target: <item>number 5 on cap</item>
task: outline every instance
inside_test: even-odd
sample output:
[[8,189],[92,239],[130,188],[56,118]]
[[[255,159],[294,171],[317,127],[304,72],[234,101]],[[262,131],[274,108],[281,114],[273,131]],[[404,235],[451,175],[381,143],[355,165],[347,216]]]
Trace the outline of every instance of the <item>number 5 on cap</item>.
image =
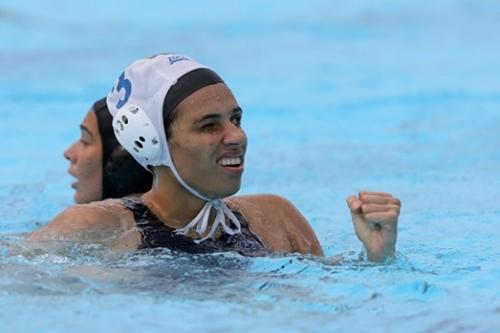
[[120,90],[124,89],[125,91],[124,97],[117,102],[116,107],[118,109],[122,108],[127,102],[131,94],[132,90],[132,85],[130,81],[131,80],[126,79],[124,75],[125,74],[124,72],[120,75],[119,80],[116,88],[118,93]]

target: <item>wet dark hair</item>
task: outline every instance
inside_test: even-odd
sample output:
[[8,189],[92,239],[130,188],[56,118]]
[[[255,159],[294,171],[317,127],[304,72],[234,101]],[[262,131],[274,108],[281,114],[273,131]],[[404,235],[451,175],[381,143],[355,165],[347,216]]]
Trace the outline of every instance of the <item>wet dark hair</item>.
[[96,114],[102,145],[102,165],[103,169],[102,178],[102,199],[113,198],[120,198],[127,195],[137,193],[142,193],[151,189],[152,183],[152,174],[140,165],[118,142],[115,137],[112,126],[112,117],[107,107],[105,97],[95,102],[91,110]]
[[186,98],[198,90],[199,90],[206,86],[219,83],[225,83],[216,72],[206,68],[202,68],[187,73],[179,78],[175,84],[171,86],[164,100],[163,107],[163,116],[165,132],[167,140],[171,137],[171,126],[177,117],[179,110],[178,105]]

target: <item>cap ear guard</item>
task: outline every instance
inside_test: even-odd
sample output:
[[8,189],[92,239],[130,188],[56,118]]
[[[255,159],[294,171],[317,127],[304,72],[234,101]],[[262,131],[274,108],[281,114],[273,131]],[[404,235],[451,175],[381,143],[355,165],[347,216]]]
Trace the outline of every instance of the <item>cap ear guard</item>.
[[158,134],[152,122],[144,110],[136,105],[130,104],[117,111],[112,123],[116,137],[120,144],[144,167],[151,165],[151,161],[156,161],[161,153],[159,138]]

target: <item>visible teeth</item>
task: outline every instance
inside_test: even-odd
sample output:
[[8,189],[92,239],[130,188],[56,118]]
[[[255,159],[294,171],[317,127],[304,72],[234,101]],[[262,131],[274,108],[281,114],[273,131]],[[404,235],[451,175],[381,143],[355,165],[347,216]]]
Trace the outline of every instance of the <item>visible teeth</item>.
[[236,165],[242,164],[241,163],[241,158],[239,157],[235,157],[237,158],[223,158],[219,160],[219,165],[223,166]]

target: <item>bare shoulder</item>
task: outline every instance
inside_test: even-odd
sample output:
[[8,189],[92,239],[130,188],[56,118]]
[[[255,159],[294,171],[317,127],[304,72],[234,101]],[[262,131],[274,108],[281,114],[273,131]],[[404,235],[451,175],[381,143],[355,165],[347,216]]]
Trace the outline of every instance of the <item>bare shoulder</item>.
[[273,194],[258,194],[254,195],[250,195],[238,196],[231,197],[227,199],[230,203],[235,203],[242,204],[246,206],[251,205],[255,207],[258,206],[264,209],[267,207],[286,206],[294,206],[291,202],[285,198],[281,196]]
[[67,208],[59,214],[50,222],[45,226],[29,235],[27,240],[43,240],[65,238],[77,232],[82,231],[101,228],[108,228],[125,229],[130,228],[133,223],[133,216],[131,212],[123,206],[122,201],[117,199],[107,199],[107,200],[85,204],[78,204]]
[[308,253],[318,255],[322,255],[322,249],[313,230],[305,218],[295,206],[287,199],[277,195],[271,194],[260,194],[258,195],[252,195],[232,197],[227,199],[228,204],[234,207],[240,211],[247,221],[252,232],[259,236],[266,246],[271,249],[277,251]]

